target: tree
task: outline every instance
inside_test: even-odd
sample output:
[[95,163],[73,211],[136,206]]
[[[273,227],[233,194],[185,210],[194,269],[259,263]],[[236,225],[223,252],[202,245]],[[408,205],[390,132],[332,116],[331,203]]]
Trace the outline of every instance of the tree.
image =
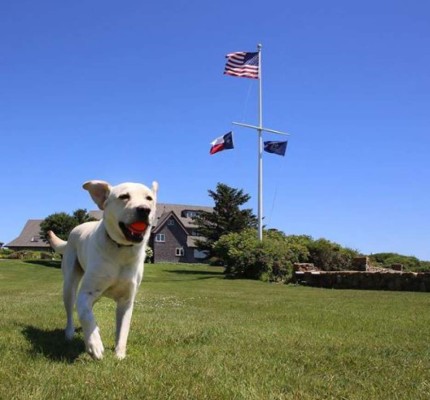
[[257,225],[257,219],[250,208],[241,210],[240,207],[247,202],[250,198],[249,194],[244,193],[242,189],[236,189],[221,183],[217,183],[216,191],[208,190],[209,195],[214,201],[215,205],[212,212],[202,211],[193,219],[196,225],[196,229],[199,235],[206,239],[195,241],[199,250],[208,252],[208,257],[216,256],[213,249],[215,242],[219,240],[222,235],[240,232],[247,228],[255,228]]
[[52,230],[59,237],[64,240],[67,240],[69,234],[73,228],[82,223],[93,220],[95,219],[91,218],[85,209],[79,209],[75,211],[70,215],[64,212],[55,213],[50,215],[41,223],[40,228],[40,233],[41,237],[45,240],[47,239],[47,231]]
[[78,225],[87,222],[96,220],[94,219],[96,218],[92,218],[89,214],[86,209],[77,209],[72,214],[76,221],[77,221]]

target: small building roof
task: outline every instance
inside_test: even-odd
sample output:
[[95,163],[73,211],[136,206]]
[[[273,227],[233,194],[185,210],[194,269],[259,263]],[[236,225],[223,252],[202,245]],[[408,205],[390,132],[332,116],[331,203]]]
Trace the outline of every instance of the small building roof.
[[23,229],[18,237],[5,245],[5,247],[24,247],[29,248],[33,247],[42,248],[50,248],[50,245],[43,240],[40,235],[40,225],[43,220],[39,219],[32,219],[27,221]]

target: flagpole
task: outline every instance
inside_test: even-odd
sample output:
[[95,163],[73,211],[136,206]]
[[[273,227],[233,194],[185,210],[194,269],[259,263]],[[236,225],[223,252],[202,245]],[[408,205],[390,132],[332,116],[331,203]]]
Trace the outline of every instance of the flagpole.
[[[258,66],[258,77],[259,83],[258,106],[258,125],[252,125],[243,123],[233,122],[233,124],[248,128],[255,129],[258,134],[258,157],[257,161],[258,167],[258,211],[257,215],[258,223],[258,240],[262,242],[263,236],[263,154],[263,131],[283,135],[290,135],[288,133],[266,128],[263,125],[262,87],[262,61],[261,57],[262,53],[262,44],[257,44]],[[253,57],[255,53],[236,52],[227,55],[228,60],[225,69],[224,74],[235,76],[251,78],[255,78],[255,75],[245,68],[251,65],[255,70],[255,66],[252,62],[255,58],[248,60],[245,58],[252,54]],[[246,63],[250,60],[250,64]]]
[[259,100],[258,111],[259,115],[258,134],[258,240],[262,242],[263,236],[263,222],[262,224],[263,216],[263,141],[262,134],[263,130],[262,89],[262,70],[261,53],[262,45],[258,43],[257,47],[258,51],[259,77]]

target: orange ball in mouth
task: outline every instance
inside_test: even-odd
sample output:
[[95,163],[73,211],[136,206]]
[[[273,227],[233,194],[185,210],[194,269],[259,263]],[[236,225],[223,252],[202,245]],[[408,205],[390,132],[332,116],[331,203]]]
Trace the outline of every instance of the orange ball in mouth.
[[134,233],[140,234],[144,232],[146,229],[148,225],[144,222],[140,221],[138,221],[128,226],[130,230]]

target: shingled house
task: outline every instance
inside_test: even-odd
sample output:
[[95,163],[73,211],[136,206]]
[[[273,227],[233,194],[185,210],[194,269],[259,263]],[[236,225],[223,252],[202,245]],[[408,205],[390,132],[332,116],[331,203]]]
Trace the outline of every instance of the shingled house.
[[197,250],[195,243],[197,239],[204,239],[197,235],[196,228],[192,218],[197,215],[200,211],[206,211],[210,212],[214,209],[210,207],[184,205],[162,204],[157,204],[157,211],[156,220],[150,240],[150,245],[154,252],[154,262],[162,261],[173,262],[185,262],[189,263],[202,262],[206,256],[206,254]]
[[[149,243],[154,253],[154,262],[178,262],[197,263],[204,262],[205,253],[198,251],[194,242],[202,237],[197,236],[196,229],[192,219],[195,215],[201,211],[212,211],[212,207],[158,203],[156,217]],[[19,237],[11,242],[6,244],[6,247],[15,250],[49,250],[50,246],[41,239],[39,234],[40,230],[40,225],[43,220],[28,220]],[[102,217],[102,211],[90,211],[90,215],[98,220]]]
[[40,225],[43,220],[32,219],[27,221],[23,229],[18,237],[9,243],[4,246],[15,251],[25,250],[44,251],[50,251],[50,246],[48,243],[44,242],[39,233],[40,231]]

